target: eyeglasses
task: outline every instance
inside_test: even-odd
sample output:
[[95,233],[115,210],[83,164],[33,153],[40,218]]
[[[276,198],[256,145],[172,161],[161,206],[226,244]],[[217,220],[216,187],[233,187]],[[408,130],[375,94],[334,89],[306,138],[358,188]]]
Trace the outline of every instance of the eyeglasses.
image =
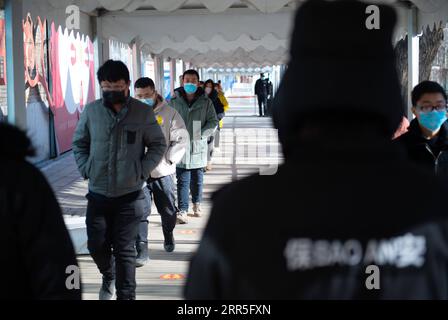
[[428,113],[434,111],[432,110],[441,111],[447,111],[448,105],[446,104],[442,104],[435,106],[427,105],[421,106],[417,106],[418,109],[424,113]]

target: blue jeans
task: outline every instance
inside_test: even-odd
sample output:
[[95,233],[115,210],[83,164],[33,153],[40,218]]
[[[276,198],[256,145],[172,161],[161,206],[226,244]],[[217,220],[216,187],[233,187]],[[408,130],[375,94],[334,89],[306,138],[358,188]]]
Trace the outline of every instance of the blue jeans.
[[188,211],[189,205],[189,192],[191,192],[193,204],[202,202],[203,180],[203,176],[204,168],[190,169],[176,168],[177,182],[178,206],[180,211]]

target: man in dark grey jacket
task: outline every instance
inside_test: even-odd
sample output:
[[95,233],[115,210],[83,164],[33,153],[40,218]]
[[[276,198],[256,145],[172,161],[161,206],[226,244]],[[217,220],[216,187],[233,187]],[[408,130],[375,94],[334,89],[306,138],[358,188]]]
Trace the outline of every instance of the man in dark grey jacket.
[[116,278],[117,299],[135,299],[135,239],[145,203],[145,198],[142,189],[144,183],[161,160],[166,148],[165,138],[155,118],[153,110],[129,95],[130,78],[128,68],[120,61],[109,60],[96,72],[103,92],[103,98],[87,105],[83,111],[74,135],[73,144],[74,155],[81,174],[85,179],[89,179],[89,192],[87,196],[88,202],[86,218],[89,251],[103,276],[103,282],[100,292],[100,299],[111,299],[114,294]]

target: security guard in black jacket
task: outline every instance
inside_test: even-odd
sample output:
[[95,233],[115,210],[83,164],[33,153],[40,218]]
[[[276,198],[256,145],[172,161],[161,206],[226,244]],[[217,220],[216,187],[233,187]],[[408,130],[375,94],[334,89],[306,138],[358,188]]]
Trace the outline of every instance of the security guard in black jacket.
[[[212,211],[198,250],[191,263],[184,294],[188,299],[448,299],[448,214],[444,202],[448,189],[441,181],[408,160],[404,149],[389,139],[400,124],[404,111],[391,41],[396,15],[392,8],[380,5],[381,27],[378,31],[365,28],[367,3],[355,1],[330,2],[315,0],[306,2],[298,10],[291,46],[291,61],[275,99],[274,120],[285,157],[285,162],[274,175],[254,175],[226,186],[214,195]],[[269,188],[269,198],[260,199],[259,194]]]
[[448,181],[448,133],[447,112],[447,95],[443,87],[437,83],[432,81],[423,81],[414,88],[411,95],[413,107],[412,111],[416,117],[411,123],[408,131],[397,139],[397,143],[403,144],[406,149],[411,160]]

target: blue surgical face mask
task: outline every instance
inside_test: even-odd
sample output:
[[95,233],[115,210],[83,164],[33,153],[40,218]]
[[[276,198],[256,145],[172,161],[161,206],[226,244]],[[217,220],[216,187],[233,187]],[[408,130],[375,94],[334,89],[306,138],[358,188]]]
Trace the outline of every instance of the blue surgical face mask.
[[193,94],[195,93],[197,89],[197,85],[193,83],[185,83],[184,85],[184,89],[187,94]]
[[154,106],[155,102],[153,98],[142,98],[144,99],[140,99],[140,101],[147,104],[152,107]]
[[419,122],[422,126],[429,130],[433,132],[437,131],[447,119],[447,112],[445,111],[435,111],[434,109],[434,111],[426,113],[422,112],[419,113],[420,117]]

